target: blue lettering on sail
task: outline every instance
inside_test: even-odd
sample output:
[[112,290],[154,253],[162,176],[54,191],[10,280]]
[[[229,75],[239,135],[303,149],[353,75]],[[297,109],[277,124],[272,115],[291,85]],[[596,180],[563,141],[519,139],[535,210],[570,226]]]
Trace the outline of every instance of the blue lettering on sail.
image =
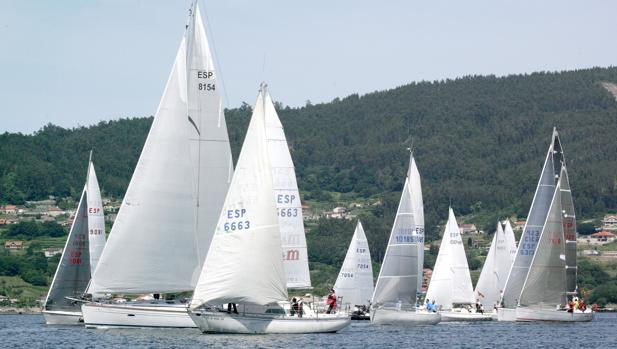
[[519,255],[524,256],[533,256],[535,252],[536,247],[540,237],[540,231],[536,229],[529,229],[526,233],[522,241],[520,242]]

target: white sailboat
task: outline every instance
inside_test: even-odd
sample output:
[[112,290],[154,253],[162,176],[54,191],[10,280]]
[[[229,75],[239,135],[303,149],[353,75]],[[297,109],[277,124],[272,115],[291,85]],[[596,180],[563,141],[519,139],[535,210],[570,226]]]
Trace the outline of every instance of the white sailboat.
[[83,296],[105,245],[106,240],[103,207],[98,183],[90,153],[87,178],[63,252],[43,307],[43,314],[47,324],[76,325],[83,323],[80,304],[68,298],[78,299]]
[[[315,314],[307,311],[303,317],[292,316],[287,298],[287,278],[282,258],[282,245],[273,184],[273,171],[267,136],[266,120],[275,118],[267,115],[276,112],[266,86],[262,84],[230,187],[192,300],[189,313],[202,332],[227,333],[292,333],[335,332],[349,325],[350,320],[347,316]],[[221,304],[238,304],[237,313],[229,311]]]
[[[232,174],[231,153],[221,99],[218,92],[217,76],[198,7],[195,3],[190,14],[186,32],[182,40],[168,81],[148,136],[109,238],[108,244],[101,257],[89,288],[89,293],[132,295],[193,291],[212,237]],[[177,301],[154,300],[116,304],[105,302],[95,302],[82,305],[86,327],[196,327],[187,312],[187,305]]]
[[300,197],[293,163],[283,127],[276,113],[266,113],[266,134],[272,169],[273,184],[282,243],[282,253],[287,281],[287,289],[306,289],[311,288],[307,248]]
[[547,215],[524,283],[522,288],[518,305],[516,309],[516,321],[544,321],[577,322],[593,320],[594,314],[590,308],[584,311],[577,309],[567,312],[568,296],[576,296],[577,292],[576,239],[576,219],[565,159],[562,152],[560,159],[561,165],[557,183],[552,197]]
[[492,242],[485,261],[474,292],[476,298],[483,306],[487,312],[491,312],[491,309],[496,309],[499,305],[507,277],[516,253],[516,245],[513,231],[508,220],[505,220],[505,230],[500,222],[498,222],[496,231],[493,237]]
[[[453,210],[449,207],[449,215],[429,286],[425,298],[438,305],[441,311],[442,321],[468,321],[491,320],[491,316],[475,312],[475,301],[471,278],[461,235]],[[455,307],[455,305],[465,305],[468,307]]]
[[353,309],[352,320],[369,320],[368,311],[374,290],[373,283],[372,263],[367,239],[360,220],[358,222],[344,261],[336,281],[334,288],[338,297],[340,298],[343,308],[347,307]]
[[441,315],[420,309],[416,306],[417,296],[421,290],[422,284],[423,251],[424,245],[424,222],[423,205],[420,176],[412,153],[410,157],[410,164],[390,237],[375,289],[372,299],[371,322],[377,324],[410,325],[425,325],[438,323],[441,319]]
[[548,213],[551,200],[555,190],[561,168],[561,160],[562,156],[561,145],[558,133],[554,130],[551,137],[551,142],[546,155],[541,174],[534,196],[523,232],[519,242],[516,255],[508,276],[504,289],[501,302],[502,307],[498,308],[498,321],[516,321],[516,308],[518,304],[523,284],[527,275],[544,224]]

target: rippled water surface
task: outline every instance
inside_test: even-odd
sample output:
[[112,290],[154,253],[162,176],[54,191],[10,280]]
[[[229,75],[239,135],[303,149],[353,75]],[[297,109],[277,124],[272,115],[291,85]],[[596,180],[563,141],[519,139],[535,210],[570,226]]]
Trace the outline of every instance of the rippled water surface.
[[92,330],[74,326],[46,326],[41,315],[0,315],[0,348],[7,348],[209,348],[361,348],[430,348],[434,347],[455,348],[617,348],[617,314],[598,314],[594,322],[573,324],[545,324],[490,322],[466,323],[442,323],[435,326],[403,328],[392,326],[376,326],[366,322],[354,322],[350,327],[336,334],[284,335],[204,335],[195,329],[170,330],[162,329]]

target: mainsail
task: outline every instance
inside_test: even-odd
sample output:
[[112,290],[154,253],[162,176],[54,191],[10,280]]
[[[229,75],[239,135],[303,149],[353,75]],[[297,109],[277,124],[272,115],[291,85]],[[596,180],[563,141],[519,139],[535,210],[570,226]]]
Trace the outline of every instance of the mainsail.
[[44,310],[55,310],[81,312],[81,305],[67,299],[66,297],[73,297],[78,298],[82,296],[90,280],[90,264],[88,232],[87,195],[86,187],[84,187],[72,225],[57,269],[45,302]]
[[503,295],[503,302],[505,307],[510,308],[516,307],[519,299],[523,283],[528,272],[549,209],[561,168],[562,160],[562,152],[558,132],[554,128],[550,145],[545,160],[541,176],[537,187],[523,232],[518,246],[517,253],[507,280]]
[[449,208],[449,215],[443,236],[428,290],[425,298],[441,306],[443,310],[447,310],[452,309],[452,304],[471,304],[475,303],[474,294],[469,269],[459,228],[454,215],[452,208]]
[[357,225],[345,258],[334,287],[337,296],[341,298],[343,304],[358,305],[369,305],[374,290],[373,285],[373,277],[370,253],[366,236],[360,221],[358,221]]
[[127,294],[188,291],[194,288],[214,230],[229,183],[231,167],[231,155],[225,121],[218,92],[217,78],[198,8],[195,6],[179,49],[156,115],[112,230],[89,289],[89,293],[120,293]]
[[89,252],[91,275],[93,275],[101,255],[106,243],[105,226],[104,213],[100,191],[93,163],[90,159],[88,167],[87,184],[86,182],[87,214],[88,218],[87,221],[89,237]]
[[311,288],[311,283],[309,269],[307,248],[300,197],[293,163],[283,128],[276,111],[266,114],[266,134],[272,167],[273,185],[279,221],[282,243],[284,264],[287,277],[287,288]]
[[287,299],[286,278],[282,257],[281,238],[274,195],[272,169],[266,133],[266,120],[273,118],[267,114],[276,113],[271,99],[264,84],[262,84],[236,167],[204,266],[192,298],[191,307],[196,308],[203,304],[243,303],[264,305]]
[[424,236],[424,228],[423,209],[416,206],[423,201],[412,196],[421,195],[419,175],[412,154],[410,158],[410,167],[402,192],[397,212],[372,299],[372,304],[378,305],[383,304],[391,304],[400,302],[407,305],[415,305],[418,290],[422,287],[422,275],[423,255],[419,252],[423,250]]
[[563,229],[565,245],[566,288],[566,293],[573,293],[577,291],[577,257],[576,253],[577,249],[576,220],[572,196],[567,170],[565,164],[562,164],[562,172],[560,176],[560,186],[561,204],[563,212]]
[[[481,302],[485,309],[492,309],[495,305],[499,304],[508,273],[511,267],[513,260],[512,250],[516,251],[516,247],[510,245],[514,238],[512,230],[512,237],[507,236],[502,226],[501,222],[498,222],[496,231],[493,237],[492,242],[475,289],[475,298]],[[510,222],[506,221],[508,228]]]

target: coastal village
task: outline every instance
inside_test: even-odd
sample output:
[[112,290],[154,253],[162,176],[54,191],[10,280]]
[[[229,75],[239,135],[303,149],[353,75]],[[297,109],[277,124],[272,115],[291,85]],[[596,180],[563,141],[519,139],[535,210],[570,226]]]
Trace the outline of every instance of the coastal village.
[[[59,258],[62,253],[66,235],[74,219],[76,202],[69,198],[58,199],[50,196],[47,200],[28,201],[23,205],[0,205],[0,243],[4,249],[10,253],[22,254],[30,248],[42,252],[47,259]],[[593,225],[594,232],[577,233],[578,258],[589,258],[602,262],[617,262],[617,214],[608,214],[593,220],[586,220],[579,222]],[[382,198],[370,200],[359,200],[348,202],[302,204],[302,213],[306,226],[306,233],[310,234],[310,225],[320,219],[338,219],[353,220],[366,208],[384,205]],[[21,222],[56,223],[65,230],[64,236],[53,238],[15,239],[4,236],[10,226]],[[7,281],[0,275],[0,312],[38,312],[47,288],[37,288],[41,297],[33,301],[8,296],[5,290]],[[472,222],[460,223],[460,232],[466,242],[467,249],[476,251],[478,255],[485,255],[490,246],[492,233],[481,230]],[[117,216],[122,201],[108,198],[103,198],[107,235]],[[526,220],[512,220],[513,229],[518,240],[525,225]],[[426,292],[432,273],[431,269],[425,267],[422,289]],[[438,247],[438,242],[426,242],[424,252],[429,253],[432,244]],[[28,284],[22,281],[16,288],[28,288]],[[476,280],[480,271],[472,271],[472,277]]]

